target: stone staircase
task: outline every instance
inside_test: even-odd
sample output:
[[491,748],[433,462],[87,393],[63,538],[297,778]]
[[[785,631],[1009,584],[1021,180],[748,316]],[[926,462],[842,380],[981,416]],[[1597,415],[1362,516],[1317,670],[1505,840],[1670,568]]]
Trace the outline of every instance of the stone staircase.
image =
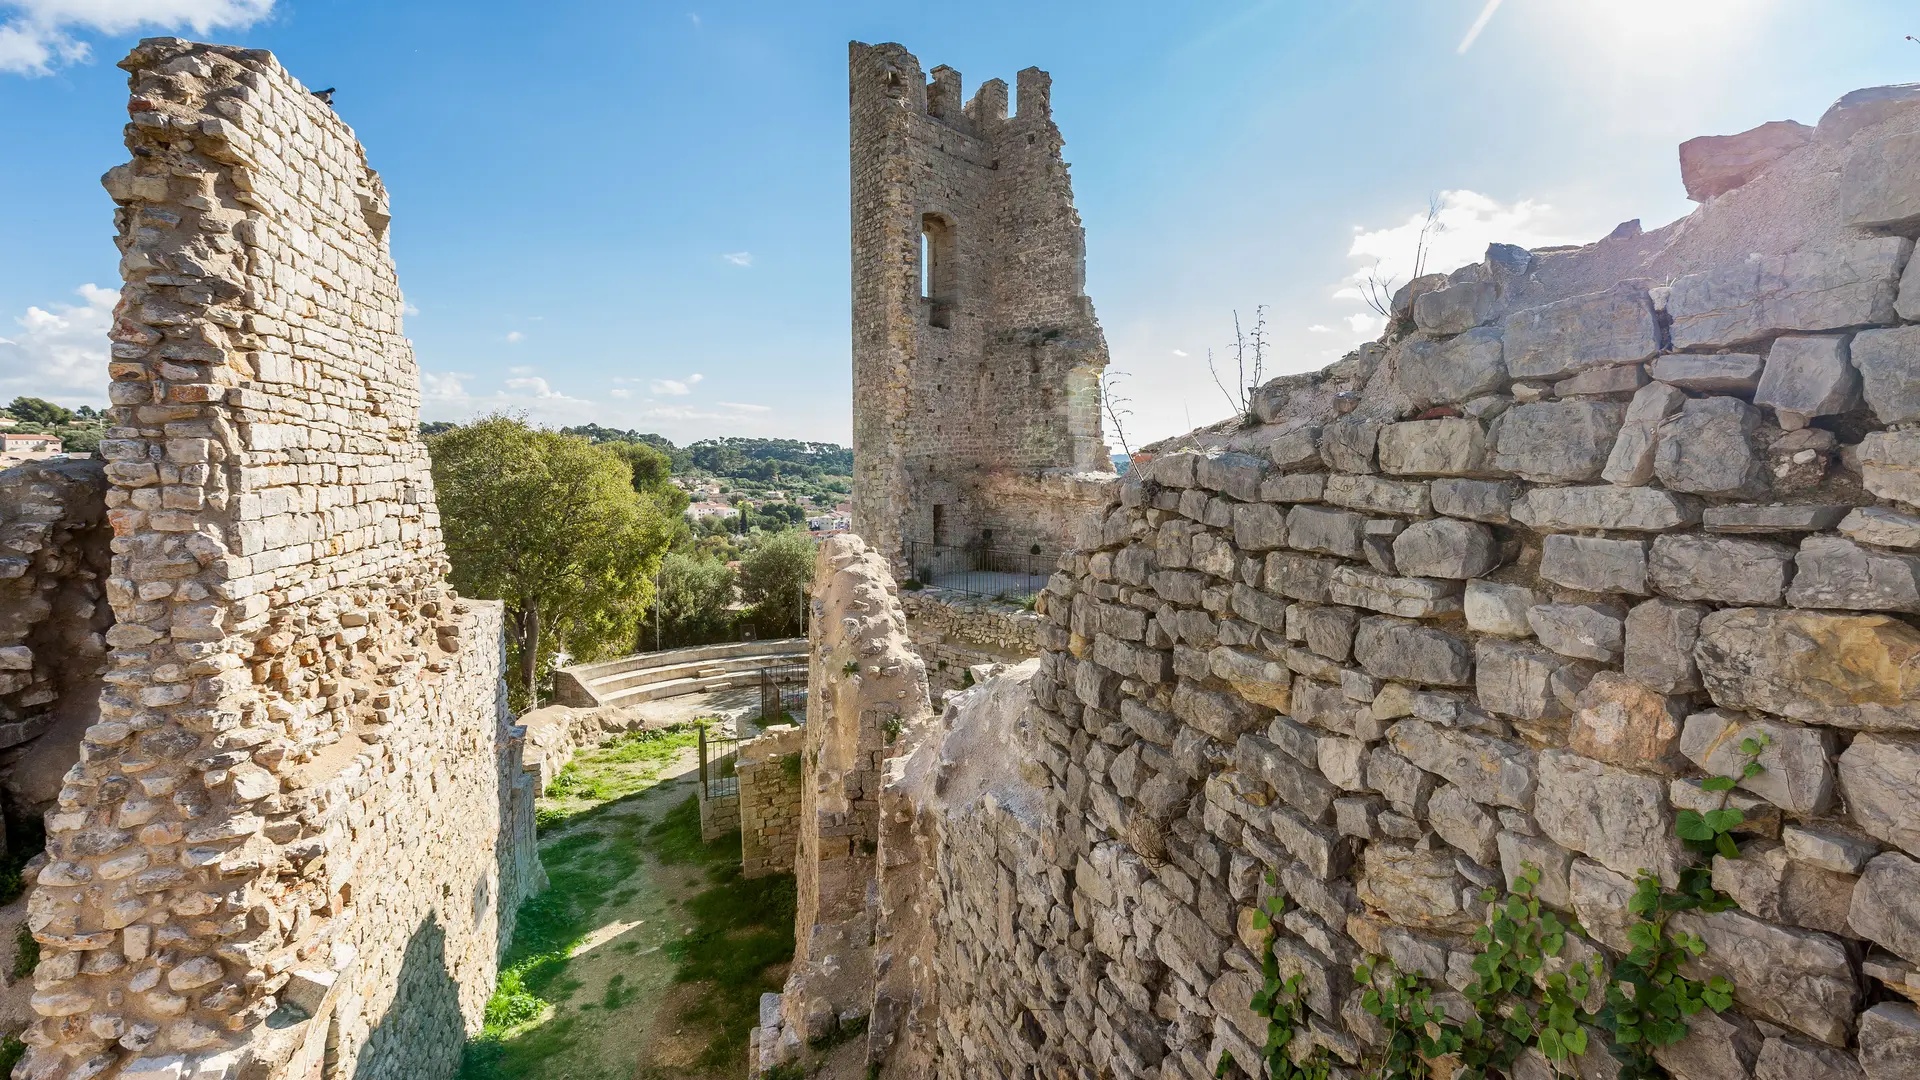
[[761,668],[807,661],[807,642],[804,637],[703,646],[630,655],[611,660],[557,669],[554,678],[556,703],[577,707],[625,706],[677,696],[756,684]]

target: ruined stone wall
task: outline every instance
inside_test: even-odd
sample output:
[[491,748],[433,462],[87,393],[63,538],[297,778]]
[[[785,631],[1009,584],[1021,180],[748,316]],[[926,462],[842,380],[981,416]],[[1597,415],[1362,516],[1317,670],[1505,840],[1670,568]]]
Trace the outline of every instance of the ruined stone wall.
[[793,871],[798,847],[801,779],[802,728],[783,724],[740,746],[738,767],[743,877],[751,878]]
[[451,1076],[465,1032],[475,1030],[520,898],[539,876],[530,854],[532,798],[504,702],[498,605],[458,601],[448,589],[425,449],[417,437],[418,374],[400,326],[402,301],[388,249],[386,193],[348,128],[266,53],[151,38],[121,64],[131,73],[130,162],[109,172],[125,285],[114,325],[106,506],[114,537],[106,593],[115,613],[106,689],[48,825],[48,861],[39,869],[28,921],[42,947],[24,1077],[310,1075],[322,1066],[359,1077]]
[[1039,616],[1013,604],[937,590],[899,592],[899,600],[906,616],[911,645],[925,662],[930,686],[936,693],[959,690],[968,685],[967,670],[982,664],[1013,663],[1039,655]]
[[[1112,472],[1100,426],[1096,381],[1107,360],[1105,341],[1084,288],[1084,233],[1072,199],[1061,134],[1051,118],[1049,77],[1037,68],[1018,73],[1018,110],[1009,117],[1007,84],[990,79],[963,105],[960,73],[940,66],[928,81],[917,59],[899,45],[850,45],[853,272],[855,531],[891,561],[900,559],[904,541],[958,545],[980,542],[989,531],[993,547],[1039,543],[1052,553],[1065,543],[1070,516],[1054,505],[1038,517],[1021,514],[988,480],[999,474],[1038,474],[1048,470]],[[923,229],[928,229],[929,293],[922,294]]]
[[[1325,1053],[1340,1075],[1361,1075],[1382,1031],[1362,1007],[1355,963],[1372,954],[1427,981],[1442,1008],[1461,1009],[1486,889],[1507,890],[1525,865],[1539,868],[1541,901],[1582,923],[1570,956],[1624,955],[1634,877],[1704,866],[1734,907],[1673,917],[1705,946],[1686,973],[1733,980],[1732,1008],[1691,1016],[1689,1037],[1655,1056],[1681,1080],[1896,1080],[1920,1074],[1920,822],[1912,796],[1920,771],[1920,354],[1920,271],[1910,258],[1920,223],[1920,93],[1895,87],[1847,96],[1814,128],[1773,126],[1685,152],[1687,187],[1706,202],[1689,217],[1651,233],[1631,223],[1593,246],[1534,253],[1495,244],[1486,261],[1403,289],[1388,336],[1324,371],[1276,380],[1259,394],[1259,424],[1197,432],[1127,475],[1040,598],[1042,655],[1013,701],[1005,678],[961,696],[940,723],[910,729],[884,789],[871,1055],[886,1076],[1209,1077],[1230,1051],[1230,1077],[1262,1057],[1267,1027],[1249,1008],[1269,942],[1254,909],[1281,892],[1289,909],[1271,941],[1282,976],[1301,975],[1307,1013],[1293,1050]],[[1766,735],[1756,772],[1728,794],[1740,858],[1696,853],[1675,835],[1679,812],[1719,807],[1707,777],[1742,774],[1741,740]],[[1618,1075],[1596,1030],[1573,1070],[1585,1080]],[[1532,1050],[1515,1075],[1549,1074]]]

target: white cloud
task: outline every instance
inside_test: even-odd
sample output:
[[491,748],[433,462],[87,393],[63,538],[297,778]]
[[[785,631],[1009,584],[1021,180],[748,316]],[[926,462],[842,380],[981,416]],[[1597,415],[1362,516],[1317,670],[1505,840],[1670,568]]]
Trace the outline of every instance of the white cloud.
[[1179,358],[1184,358],[1189,355],[1186,351],[1179,349],[1172,349],[1172,355]]
[[87,61],[91,54],[90,45],[74,36],[79,33],[124,34],[143,28],[166,29],[183,27],[203,36],[215,29],[240,29],[251,25],[270,14],[275,0],[10,0],[0,5],[14,13],[0,28],[0,72],[45,76],[61,66]]
[[475,388],[480,378],[467,373],[421,371],[422,419],[462,422],[491,413],[525,414],[533,423],[556,427],[595,423],[610,427],[655,431],[681,443],[720,432],[735,434],[772,434],[772,407],[737,403],[703,407],[692,403],[660,403],[632,400],[632,391],[611,390],[593,400],[571,396],[538,376],[516,375],[503,379],[494,390],[486,393]]
[[107,384],[108,336],[118,292],[88,283],[75,290],[84,303],[51,305],[52,311],[34,305],[11,321],[19,330],[8,329],[8,336],[0,337],[0,401],[20,395],[41,397],[72,404],[98,404],[103,400]]
[[509,374],[517,376],[524,376],[533,375],[536,371],[535,367],[527,365],[512,366],[508,370]]
[[619,399],[630,399],[632,391],[625,388],[614,388],[609,391],[610,396]]
[[525,339],[525,335],[521,332],[516,330],[508,332],[505,336],[505,341],[511,344],[517,344]]
[[723,253],[721,257],[727,262],[739,267],[750,267],[754,261],[751,251],[741,251],[732,253]]
[[652,379],[649,386],[650,393],[663,396],[686,396],[692,392],[692,387],[698,384],[705,377],[699,373],[694,373],[681,380],[669,379]]
[[1501,4],[1503,0],[1488,0],[1457,47],[1457,53],[1463,55],[1470,49]]
[[1307,327],[1308,332],[1315,333],[1333,333],[1332,328],[1322,324],[1314,324]]
[[693,26],[698,27],[702,24],[701,16],[696,13],[690,12],[685,15]]
[[728,402],[717,403],[722,407],[743,412],[758,413],[764,413],[773,411],[770,406],[756,404]]
[[420,313],[420,309],[411,302],[403,302],[403,315],[408,316],[416,316]]
[[1385,317],[1369,312],[1346,316],[1345,320],[1353,334],[1365,340],[1378,336],[1385,327]]

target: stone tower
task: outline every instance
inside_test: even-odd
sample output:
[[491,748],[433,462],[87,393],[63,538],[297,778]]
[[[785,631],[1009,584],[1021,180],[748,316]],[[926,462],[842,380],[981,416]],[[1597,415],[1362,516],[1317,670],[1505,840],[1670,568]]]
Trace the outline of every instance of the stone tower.
[[850,44],[855,530],[890,561],[906,558],[910,547],[1059,551],[1091,487],[1072,478],[1112,470],[1099,418],[1098,380],[1109,356],[1085,285],[1085,235],[1072,196],[1061,134],[1050,113],[1050,76],[1035,67],[1018,73],[1016,112],[1010,116],[1007,83],[991,79],[963,104],[960,72],[941,65],[925,78],[918,60],[898,44]]

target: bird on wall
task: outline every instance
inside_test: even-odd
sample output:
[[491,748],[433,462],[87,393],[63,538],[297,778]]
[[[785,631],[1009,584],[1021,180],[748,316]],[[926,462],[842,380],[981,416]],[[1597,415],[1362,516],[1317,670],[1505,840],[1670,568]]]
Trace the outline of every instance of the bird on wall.
[[332,96],[335,92],[336,88],[329,87],[323,90],[311,91],[312,95],[319,99],[321,102],[330,106],[332,105]]

